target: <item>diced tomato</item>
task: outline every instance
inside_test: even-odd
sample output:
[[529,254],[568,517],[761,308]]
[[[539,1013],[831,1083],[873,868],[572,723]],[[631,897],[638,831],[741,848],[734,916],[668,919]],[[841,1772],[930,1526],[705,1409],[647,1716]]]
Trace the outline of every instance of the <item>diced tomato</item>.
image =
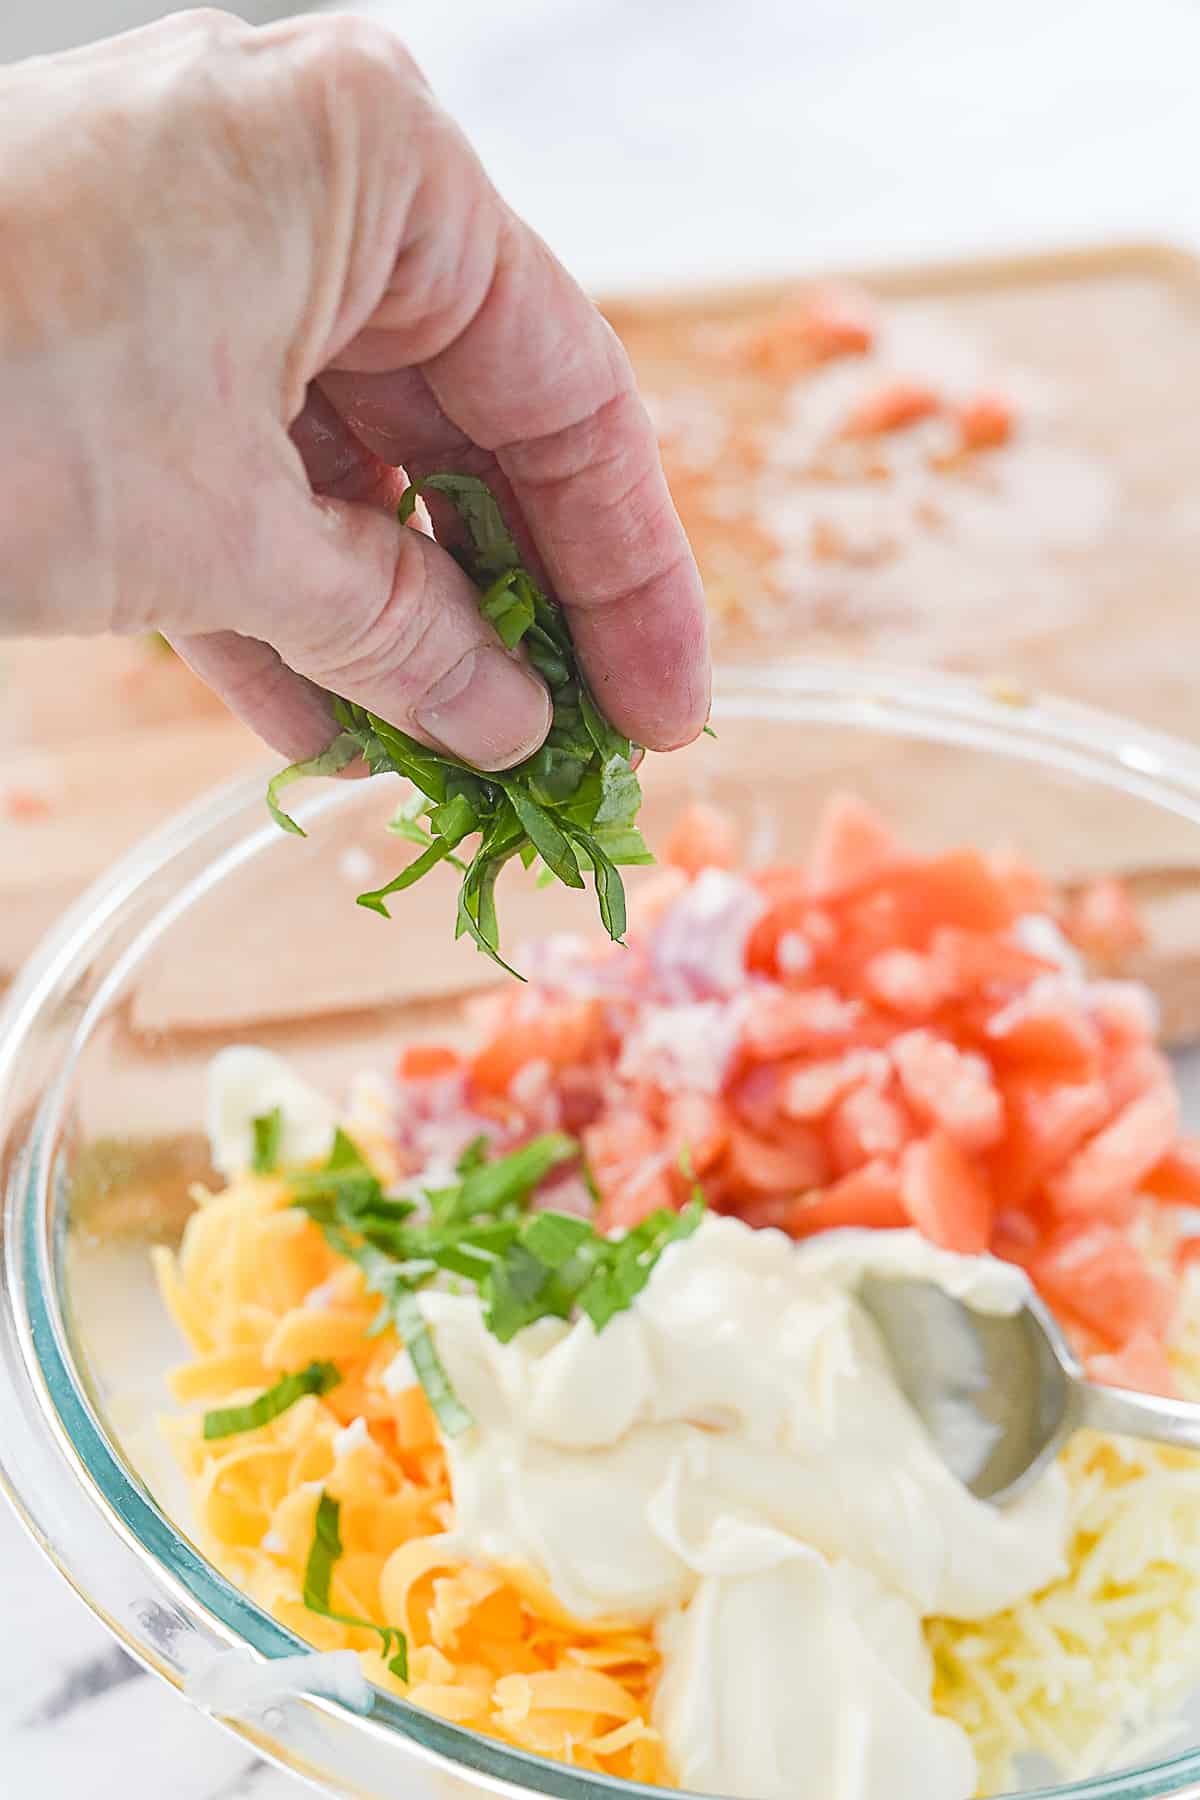
[[[629,1227],[658,1207],[679,1207],[698,1179],[712,1208],[801,1237],[846,1226],[896,1230],[909,1222],[939,1244],[970,1255],[991,1249],[1028,1270],[1047,1299],[1100,1355],[1089,1366],[1101,1378],[1154,1390],[1167,1379],[1163,1341],[1174,1290],[1145,1260],[1134,1227],[1151,1205],[1200,1210],[1200,1140],[1180,1140],[1173,1071],[1157,1045],[1154,1000],[1132,980],[1080,980],[1047,957],[1026,948],[1014,926],[1022,916],[1062,917],[1061,905],[1020,856],[963,850],[918,858],[903,852],[882,820],[859,801],[838,796],[823,814],[810,865],[779,864],[747,874],[766,906],[749,937],[738,1050],[718,1093],[674,1089],[663,1066],[626,1067],[621,1048],[647,1005],[661,1004],[655,969],[634,950],[633,978],[602,999],[567,997],[536,985],[501,992],[473,1011],[478,1053],[468,1061],[446,1043],[410,1045],[396,1063],[400,1081],[436,1081],[467,1071],[470,1112],[495,1121],[505,1142],[552,1123],[577,1133],[599,1193],[602,1228]],[[723,815],[695,806],[677,823],[646,919],[685,891],[692,875],[736,862],[735,828]],[[1133,948],[1127,893],[1102,883],[1075,901],[1071,931],[1094,957]],[[1200,1233],[1175,1245],[1177,1270],[1200,1258]],[[1187,1226],[1186,1214],[1161,1214],[1160,1231],[1175,1246],[1168,1220]]]
[[689,1167],[696,1177],[704,1176],[718,1161],[729,1143],[730,1121],[727,1109],[719,1098],[693,1091],[684,1091],[669,1097],[666,1108],[666,1139],[676,1161],[684,1151]]
[[10,787],[0,797],[0,806],[7,817],[16,822],[31,822],[48,817],[54,811],[51,799],[47,794],[28,787]]
[[786,1066],[781,1072],[777,1093],[777,1103],[780,1111],[790,1119],[813,1120],[824,1117],[839,1099],[852,1088],[864,1083],[884,1086],[891,1079],[886,1053],[872,1050],[851,1050],[839,1058]]
[[778,1193],[749,1198],[742,1194],[732,1209],[742,1221],[756,1230],[772,1229],[786,1231],[793,1203],[787,1195]]
[[1152,1089],[1171,1085],[1172,1078],[1169,1064],[1164,1056],[1148,1043],[1132,1044],[1114,1056],[1106,1069],[1104,1078],[1113,1109],[1120,1110],[1132,1100]]
[[445,1077],[455,1074],[461,1066],[462,1060],[458,1052],[449,1046],[435,1043],[416,1043],[404,1047],[397,1058],[396,1073],[401,1080],[421,1080]]
[[1173,1305],[1171,1290],[1148,1266],[1125,1232],[1104,1221],[1063,1227],[1030,1262],[1031,1275],[1051,1306],[1068,1311],[1110,1345],[1119,1346],[1142,1330],[1161,1339],[1169,1326]]
[[528,1063],[544,1061],[556,1069],[587,1061],[601,1049],[605,1034],[603,1005],[594,998],[546,1001],[540,1009],[524,1015],[510,1015],[503,1029],[480,1049],[470,1064],[472,1084],[486,1092],[507,1093],[514,1076]]
[[578,1137],[584,1128],[597,1120],[604,1109],[605,1099],[602,1074],[596,1065],[575,1068],[567,1067],[558,1072],[556,1079],[556,1096],[561,1115],[561,1128],[568,1133]]
[[895,381],[870,393],[854,407],[842,425],[840,435],[846,438],[868,438],[909,427],[937,414],[942,408],[941,396],[934,389],[918,383]]
[[757,1060],[774,1060],[799,1054],[839,1048],[854,1041],[862,1033],[863,1013],[860,1003],[844,1000],[834,989],[822,987],[790,992],[779,988],[764,991],[748,1013],[743,1030],[742,1047],[747,1055]]
[[834,1168],[842,1176],[876,1159],[896,1159],[913,1135],[912,1120],[896,1095],[871,1082],[865,1082],[850,1091],[836,1104],[829,1122],[829,1145]]
[[954,410],[962,447],[969,451],[997,448],[1008,442],[1013,430],[1013,411],[1009,402],[999,394],[981,393]]
[[679,1202],[675,1187],[666,1168],[660,1166],[631,1174],[603,1195],[597,1215],[599,1229],[606,1232],[622,1229],[632,1229],[651,1213],[660,1210],[677,1209]]
[[938,1129],[926,1138],[910,1145],[903,1155],[900,1174],[902,1203],[910,1220],[928,1239],[944,1248],[968,1255],[982,1254],[988,1247],[993,1221],[993,1199],[986,1181],[947,1132]]
[[839,793],[828,802],[818,826],[808,866],[810,892],[816,897],[825,899],[847,894],[868,884],[894,868],[900,859],[894,835],[877,814],[854,796]]
[[808,1236],[821,1231],[846,1228],[899,1229],[909,1224],[909,1217],[901,1201],[899,1172],[894,1165],[880,1159],[868,1163],[844,1176],[827,1187],[801,1196],[790,1203],[783,1228],[796,1237]]
[[935,930],[931,944],[930,958],[947,993],[965,997],[1025,987],[1038,976],[1052,971],[1052,966],[1009,939],[995,934],[944,926]]
[[1100,980],[1089,983],[1087,999],[1089,1014],[1099,1026],[1107,1042],[1117,1046],[1133,1046],[1151,1043],[1158,1029],[1157,1003],[1149,989],[1139,982],[1116,980]]
[[812,905],[805,890],[774,899],[753,928],[747,941],[746,962],[748,970],[786,980],[807,978],[813,974],[836,941],[837,929],[828,913]]
[[991,1241],[991,1252],[1026,1269],[1041,1244],[1041,1233],[1037,1223],[1024,1212],[1003,1203],[1008,1198],[995,1181],[990,1183],[994,1194],[1001,1196],[995,1215]]
[[1027,992],[993,1014],[985,1029],[991,1056],[1004,1066],[1053,1070],[1064,1080],[1089,1080],[1097,1073],[1100,1042],[1098,1031],[1080,999],[1065,981],[1047,977],[1034,983]]
[[867,297],[860,293],[830,292],[815,296],[807,303],[805,325],[808,341],[818,359],[823,361],[834,357],[869,353],[874,341],[876,326],[873,310]]
[[877,953],[868,963],[863,974],[864,985],[870,998],[880,1005],[908,1019],[928,1019],[951,997],[954,989],[944,969],[934,957],[927,953],[900,947]]
[[714,807],[697,802],[686,807],[676,818],[663,845],[663,861],[694,876],[708,866],[734,870],[740,861],[739,835],[735,821],[726,813]]
[[1142,1181],[1174,1145],[1178,1127],[1178,1101],[1172,1087],[1155,1087],[1130,1102],[1108,1125],[1087,1141],[1046,1185],[1047,1195],[1058,1217],[1128,1219],[1133,1213]]
[[655,1196],[660,1176],[664,1188],[671,1187],[665,1171],[668,1160],[660,1133],[642,1113],[631,1109],[613,1111],[582,1130],[581,1139],[586,1161],[601,1198],[601,1220],[630,1224],[629,1214],[650,1197],[638,1219],[660,1202]]
[[1017,1074],[1003,1084],[1007,1123],[1004,1140],[997,1148],[992,1161],[992,1176],[996,1192],[1004,1203],[1022,1206],[1047,1177],[1055,1174],[1090,1134],[1099,1130],[1109,1118],[1113,1107],[1104,1082],[1058,1083],[1041,1076]]
[[1143,1180],[1143,1189],[1162,1203],[1168,1205],[1200,1208],[1200,1139],[1187,1138],[1179,1140]]
[[724,1167],[735,1191],[743,1191],[750,1196],[765,1194],[798,1194],[828,1180],[830,1170],[820,1137],[813,1129],[802,1135],[803,1127],[792,1127],[793,1135],[786,1145],[765,1138],[745,1127],[734,1124],[731,1129],[729,1146]]
[[802,1065],[790,1062],[754,1064],[734,1081],[729,1091],[730,1104],[738,1119],[762,1135],[769,1135],[778,1124],[782,1115],[782,1089],[785,1081],[792,1070]]
[[1019,851],[1009,845],[989,853],[987,858],[988,866],[1005,890],[1010,903],[1017,915],[1044,915],[1053,913],[1054,903],[1049,885],[1045,879]]
[[1116,964],[1143,946],[1146,940],[1144,923],[1127,884],[1113,877],[1103,877],[1089,883],[1078,892],[1067,909],[1064,925],[1067,936],[1089,957],[1102,964]]
[[1166,1396],[1174,1396],[1177,1390],[1173,1371],[1161,1339],[1144,1330],[1136,1333],[1116,1351],[1093,1355],[1086,1360],[1086,1370],[1092,1380],[1103,1384]]
[[982,1057],[958,1049],[953,1043],[921,1028],[898,1036],[890,1050],[906,1098],[919,1118],[942,1127],[965,1151],[981,1151],[998,1142],[1004,1131],[1004,1107],[988,1066]]
[[863,301],[839,296],[819,296],[805,299],[768,319],[742,341],[741,352],[746,363],[758,373],[778,378],[795,377],[832,358],[866,353],[872,346],[875,325]]
[[924,948],[939,928],[952,927],[989,934],[1007,930],[1019,915],[1008,887],[985,857],[975,850],[961,849],[921,860],[889,877],[883,885],[896,907],[896,941]]

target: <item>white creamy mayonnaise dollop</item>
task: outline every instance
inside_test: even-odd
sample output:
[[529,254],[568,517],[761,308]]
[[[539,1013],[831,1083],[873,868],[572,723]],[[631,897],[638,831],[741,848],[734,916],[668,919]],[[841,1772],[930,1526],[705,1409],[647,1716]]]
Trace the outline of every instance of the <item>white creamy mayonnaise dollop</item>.
[[333,1141],[338,1116],[329,1100],[303,1080],[285,1060],[266,1050],[252,1045],[233,1045],[219,1052],[208,1066],[206,1123],[213,1166],[228,1178],[252,1166],[254,1147],[253,1121],[278,1109],[281,1116],[280,1161],[286,1164],[304,1163],[325,1157]]
[[977,1501],[946,1468],[900,1392],[875,1329],[853,1295],[864,1270],[923,1275],[983,1311],[1015,1312],[1027,1291],[1022,1273],[989,1258],[963,1259],[935,1249],[914,1232],[842,1232],[807,1244],[710,1216],[692,1237],[668,1248],[635,1304],[597,1333],[590,1322],[539,1321],[504,1346],[486,1330],[476,1298],[429,1291],[420,1300],[452,1382],[477,1423],[448,1444],[458,1553],[490,1561],[523,1563],[540,1572],[565,1607],[582,1619],[630,1613],[655,1619],[664,1662],[654,1711],[678,1779],[686,1789],[774,1800],[967,1800],[976,1784],[974,1758],[963,1731],[931,1710],[931,1663],[920,1625],[925,1615],[982,1618],[1037,1590],[1064,1569],[1065,1487],[1056,1469],[1005,1510]]

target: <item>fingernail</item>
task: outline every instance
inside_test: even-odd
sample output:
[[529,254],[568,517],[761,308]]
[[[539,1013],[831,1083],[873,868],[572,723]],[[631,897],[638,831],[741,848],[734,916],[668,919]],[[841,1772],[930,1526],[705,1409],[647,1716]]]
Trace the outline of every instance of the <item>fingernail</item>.
[[413,714],[421,729],[456,757],[484,770],[502,770],[522,760],[540,746],[551,723],[551,704],[547,688],[504,651],[486,646],[471,649],[431,688]]

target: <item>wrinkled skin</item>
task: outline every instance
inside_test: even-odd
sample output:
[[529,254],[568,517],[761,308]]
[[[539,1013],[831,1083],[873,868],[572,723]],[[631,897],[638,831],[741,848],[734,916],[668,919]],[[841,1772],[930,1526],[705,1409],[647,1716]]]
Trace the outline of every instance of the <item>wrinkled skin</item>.
[[220,12],[194,12],[85,50],[0,69],[0,210],[6,222],[0,293],[0,621],[10,634],[160,630],[245,719],[287,757],[311,756],[334,734],[323,688],[336,690],[483,767],[503,767],[535,749],[550,722],[545,690],[480,622],[473,591],[446,550],[393,518],[404,477],[449,467],[491,480],[527,551],[569,611],[580,654],[601,705],[616,726],[655,749],[688,742],[708,714],[708,660],[702,595],[625,354],[605,322],[540,241],[501,201],[457,127],[439,110],[407,52],[385,31],[349,16],[292,21],[257,31]]

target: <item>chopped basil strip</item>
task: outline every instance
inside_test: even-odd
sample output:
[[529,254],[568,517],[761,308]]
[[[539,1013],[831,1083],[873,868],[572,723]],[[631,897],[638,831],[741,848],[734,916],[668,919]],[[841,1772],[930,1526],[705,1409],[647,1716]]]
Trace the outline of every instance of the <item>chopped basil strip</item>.
[[252,1122],[253,1140],[252,1169],[255,1174],[268,1174],[274,1171],[278,1165],[282,1136],[283,1120],[280,1108],[276,1107],[265,1115],[254,1118]]
[[449,1275],[476,1288],[487,1328],[503,1343],[542,1317],[568,1319],[583,1311],[598,1330],[634,1302],[666,1246],[693,1233],[705,1212],[698,1186],[681,1212],[660,1208],[623,1236],[605,1237],[589,1219],[530,1207],[544,1176],[579,1155],[576,1141],[561,1133],[546,1133],[503,1155],[486,1160],[486,1142],[477,1139],[460,1158],[457,1183],[426,1193],[427,1211],[420,1217],[412,1201],[390,1199],[352,1141],[339,1131],[325,1169],[301,1172],[292,1178],[293,1200],[320,1226],[332,1248],[362,1269],[368,1288],[383,1300],[377,1329],[394,1326],[408,1350],[413,1366],[444,1433],[454,1437],[473,1422],[454,1391],[417,1298],[420,1289],[439,1275]]
[[206,1412],[203,1421],[204,1440],[211,1441],[262,1427],[278,1417],[305,1395],[323,1395],[339,1384],[341,1377],[336,1365],[327,1361],[313,1361],[305,1369],[286,1374],[252,1401],[240,1406],[215,1409]]
[[306,1564],[302,1594],[304,1607],[316,1614],[352,1628],[364,1629],[378,1634],[389,1670],[402,1681],[408,1681],[407,1640],[405,1635],[399,1628],[380,1626],[367,1619],[333,1610],[330,1603],[332,1570],[344,1551],[340,1536],[340,1503],[322,1489],[316,1508],[313,1537]]

